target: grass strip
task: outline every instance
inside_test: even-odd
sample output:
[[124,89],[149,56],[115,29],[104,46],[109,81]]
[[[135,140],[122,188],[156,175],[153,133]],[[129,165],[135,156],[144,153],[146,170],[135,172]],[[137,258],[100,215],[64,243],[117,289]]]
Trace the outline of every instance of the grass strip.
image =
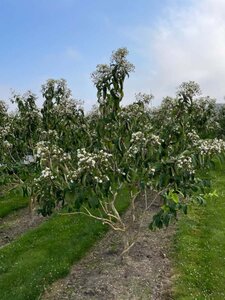
[[15,211],[25,207],[28,205],[28,197],[24,197],[21,190],[15,190],[17,191],[12,191],[3,196],[0,197],[0,218],[2,218],[6,216]]
[[178,225],[178,231],[175,238],[174,260],[175,268],[175,276],[174,299],[191,299],[214,299],[219,300],[225,299],[225,211],[225,170],[218,166],[215,170],[210,171],[210,177],[212,177],[212,186],[211,191],[216,190],[218,197],[213,197],[207,200],[206,206],[200,207],[196,205],[190,208],[189,214],[181,219]]
[[[91,247],[94,243],[104,235],[108,228],[100,222],[88,217],[81,215],[62,216],[56,215],[35,229],[31,230],[9,245],[0,249],[0,300],[17,300],[38,299],[46,287],[54,281],[67,275],[73,263],[79,260]],[[129,193],[127,189],[123,189],[119,195],[118,210],[122,213],[129,205]]]

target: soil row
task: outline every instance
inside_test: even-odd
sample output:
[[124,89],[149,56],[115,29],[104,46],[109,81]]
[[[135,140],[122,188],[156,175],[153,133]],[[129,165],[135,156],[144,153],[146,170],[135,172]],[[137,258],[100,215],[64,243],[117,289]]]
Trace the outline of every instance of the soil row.
[[41,216],[36,214],[32,215],[30,213],[28,208],[24,208],[26,209],[21,209],[1,219],[0,220],[0,247],[2,247],[8,244],[23,234],[28,230],[32,228],[34,228],[41,224],[46,218],[44,218]]
[[171,262],[169,258],[172,243],[171,243],[175,230],[175,225],[166,229],[153,232],[148,229],[148,225],[157,208],[156,206],[153,210],[147,212],[142,223],[141,228],[137,242],[122,261],[120,254],[122,251],[122,238],[121,233],[110,230],[101,241],[97,243],[84,259],[72,267],[70,274],[65,278],[55,282],[51,287],[47,289],[41,300],[60,300],[64,299],[89,300],[126,300],[131,299],[136,300],[141,299],[145,300],[150,299],[154,300],[171,299],[171,287],[172,269]]

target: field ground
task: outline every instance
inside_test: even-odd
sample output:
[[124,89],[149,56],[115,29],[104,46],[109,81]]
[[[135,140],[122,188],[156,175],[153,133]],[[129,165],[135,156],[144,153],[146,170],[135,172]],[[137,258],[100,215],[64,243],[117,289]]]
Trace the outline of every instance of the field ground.
[[207,200],[207,205],[204,207],[193,206],[188,215],[182,218],[178,225],[178,230],[175,239],[175,250],[173,257],[175,262],[174,295],[174,299],[190,300],[195,299],[202,299],[219,300],[225,299],[225,211],[225,170],[218,167],[209,173],[213,178],[211,191],[216,191],[218,197],[212,197]]
[[[216,300],[225,299],[224,293],[225,271],[225,241],[224,237],[225,223],[225,171],[218,168],[210,173],[213,178],[212,193],[215,189],[219,197],[210,197],[206,206],[200,208],[196,205],[191,208],[188,215],[181,218],[177,225],[177,229],[173,226],[160,231],[152,232],[147,229],[147,225],[154,211],[148,213],[143,224],[140,237],[125,260],[121,261],[119,254],[122,248],[120,234],[110,231],[106,234],[107,228],[100,223],[84,216],[53,216],[42,223],[43,219],[37,219],[32,225],[26,208],[15,213],[12,207],[13,214],[2,218],[0,225],[0,236],[2,244],[0,251],[0,300],[9,300],[40,299],[41,294],[43,300],[58,299],[120,299],[144,299],[176,299],[198,300],[205,299]],[[128,205],[128,191],[124,190],[120,196],[124,205],[119,208],[122,212]],[[37,226],[37,228],[26,231],[28,227]],[[98,241],[96,245],[92,247]]]
[[[43,296],[41,300],[57,300],[66,299],[87,300],[91,299],[100,300],[123,300],[132,299],[136,300],[161,299],[170,299],[170,276],[171,264],[168,256],[174,230],[174,226],[159,231],[153,232],[148,229],[148,225],[158,207],[155,207],[145,215],[142,224],[139,238],[127,256],[122,261],[120,255],[123,249],[121,232],[109,231],[103,239],[99,241],[92,251],[77,264],[73,266],[72,270],[68,276],[54,283],[46,292]],[[137,215],[142,212],[141,206],[145,200],[141,198],[137,208]],[[139,221],[130,230],[134,231],[138,228]],[[128,210],[124,217],[127,218],[130,211]]]

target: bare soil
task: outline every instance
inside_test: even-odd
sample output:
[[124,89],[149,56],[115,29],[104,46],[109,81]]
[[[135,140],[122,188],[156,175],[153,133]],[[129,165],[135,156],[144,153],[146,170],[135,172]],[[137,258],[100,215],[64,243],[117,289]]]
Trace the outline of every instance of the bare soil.
[[23,234],[24,233],[29,229],[36,227],[43,222],[46,218],[36,214],[31,215],[28,208],[24,208],[26,209],[21,209],[13,213],[8,216],[1,219],[0,217],[0,247],[6,245]]
[[[140,228],[139,238],[126,256],[122,259],[120,255],[123,248],[122,238],[121,233],[110,230],[103,239],[93,247],[91,251],[80,262],[73,266],[69,275],[65,278],[57,281],[45,291],[42,300],[61,300],[65,299],[88,300],[128,300],[150,299],[154,300],[158,299],[165,300],[173,299],[171,295],[171,263],[169,257],[172,238],[175,231],[174,224],[167,229],[159,230],[153,232],[148,229],[148,225],[152,217],[158,208],[157,206],[146,213]],[[138,221],[131,230],[136,230],[137,226]],[[141,206],[136,209],[141,212]]]

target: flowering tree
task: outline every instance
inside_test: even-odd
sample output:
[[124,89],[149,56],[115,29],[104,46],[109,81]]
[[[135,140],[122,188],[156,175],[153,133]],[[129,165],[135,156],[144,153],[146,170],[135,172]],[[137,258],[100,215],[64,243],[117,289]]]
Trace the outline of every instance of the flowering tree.
[[102,115],[106,115],[111,112],[116,114],[119,109],[121,101],[124,95],[123,89],[124,83],[125,78],[134,70],[134,66],[129,62],[128,62],[126,58],[128,54],[128,50],[125,48],[120,48],[116,51],[112,53],[110,65],[105,64],[97,65],[96,71],[92,73],[92,78],[95,85],[97,89],[97,96],[99,104],[99,108],[102,114]]
[[[149,225],[152,229],[167,226],[176,219],[178,211],[186,213],[188,205],[193,201],[203,202],[202,194],[206,186],[207,181],[198,177],[198,171],[204,168],[213,167],[213,157],[223,155],[225,148],[224,140],[217,138],[218,129],[222,121],[215,109],[215,100],[208,97],[200,97],[200,86],[193,81],[180,84],[175,98],[167,97],[163,100],[162,105],[156,109],[148,108],[153,96],[140,93],[136,95],[135,102],[124,107],[120,105],[124,94],[124,81],[135,68],[127,59],[128,52],[125,47],[113,52],[109,65],[98,65],[91,77],[96,87],[99,106],[91,114],[85,115],[80,103],[73,98],[65,80],[49,80],[41,87],[44,100],[43,107],[39,110],[36,105],[36,96],[29,92],[22,96],[14,95],[13,99],[19,108],[14,115],[8,114],[4,103],[0,102],[0,146],[0,171],[4,178],[17,178],[26,192],[30,194],[32,207],[36,208],[45,216],[57,211],[68,213],[82,213],[101,221],[115,230],[123,232],[125,237],[124,252],[132,246],[136,237],[131,235],[130,224],[136,220],[136,202],[140,200],[139,195],[144,195],[145,202],[142,217],[155,201],[160,198],[161,207]],[[131,218],[127,224],[117,210],[117,202],[119,191],[124,188],[130,190]],[[30,154],[33,159],[27,159]]]

